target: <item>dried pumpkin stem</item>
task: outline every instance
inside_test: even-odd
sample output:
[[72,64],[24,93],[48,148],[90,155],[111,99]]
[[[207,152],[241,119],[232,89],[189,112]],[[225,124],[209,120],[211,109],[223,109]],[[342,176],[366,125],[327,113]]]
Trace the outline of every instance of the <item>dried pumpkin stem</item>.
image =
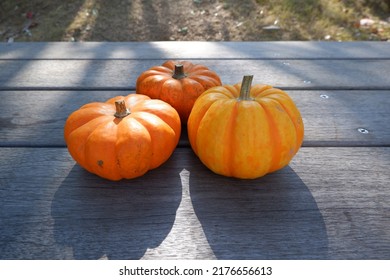
[[250,93],[252,81],[253,79],[253,75],[245,75],[242,80],[240,94],[238,100],[252,100],[251,96],[250,98]]
[[125,101],[123,100],[117,100],[116,102],[115,100],[116,113],[113,115],[117,118],[121,118],[125,117],[131,113],[129,109],[126,108]]
[[176,64],[174,69],[174,73],[172,77],[176,79],[181,79],[187,77],[187,76],[184,71],[184,66],[181,64]]

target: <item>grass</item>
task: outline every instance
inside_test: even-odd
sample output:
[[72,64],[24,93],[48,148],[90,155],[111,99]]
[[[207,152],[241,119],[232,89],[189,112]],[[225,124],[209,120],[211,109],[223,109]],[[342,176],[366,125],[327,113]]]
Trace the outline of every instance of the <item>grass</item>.
[[[390,1],[366,0],[278,0],[271,1],[263,0],[257,0],[256,3],[261,7],[260,12],[247,10],[250,15],[245,24],[248,30],[247,35],[250,39],[258,39],[259,32],[258,28],[275,24],[281,29],[272,31],[261,31],[264,39],[271,40],[328,40],[345,41],[368,40],[390,40]],[[373,23],[369,26],[360,26],[360,20],[365,18],[373,19]],[[235,7],[236,15],[246,13]]]
[[[0,41],[14,40],[19,41],[127,41],[174,40],[209,40],[254,41],[277,40],[322,40],[345,41],[379,40],[386,41],[390,40],[390,0],[213,0],[179,0],[175,1],[157,0],[110,0],[110,5],[104,0],[74,0],[70,1],[54,0],[50,1],[40,0],[1,0],[0,5]],[[29,10],[34,12],[36,25],[32,25],[28,30],[22,30],[26,23],[26,14]],[[369,19],[367,26],[360,24],[361,19]],[[186,32],[182,32],[184,26]]]

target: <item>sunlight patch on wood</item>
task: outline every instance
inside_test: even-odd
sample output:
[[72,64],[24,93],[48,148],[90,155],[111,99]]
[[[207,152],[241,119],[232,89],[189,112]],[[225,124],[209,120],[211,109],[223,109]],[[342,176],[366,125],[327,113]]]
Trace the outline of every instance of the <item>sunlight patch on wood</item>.
[[209,244],[202,227],[194,210],[191,199],[190,192],[190,172],[184,168],[180,173],[180,175],[182,186],[182,197],[181,202],[177,210],[174,224],[170,232],[164,241],[156,248],[149,248],[144,255],[142,259],[211,259],[216,259],[216,258]]

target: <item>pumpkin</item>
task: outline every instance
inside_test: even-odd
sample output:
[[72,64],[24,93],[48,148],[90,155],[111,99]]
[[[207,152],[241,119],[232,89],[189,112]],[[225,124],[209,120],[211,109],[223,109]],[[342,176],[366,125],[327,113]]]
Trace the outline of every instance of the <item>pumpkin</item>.
[[189,118],[187,127],[190,144],[194,152],[207,167],[217,174],[244,179],[251,179],[260,177],[266,174],[280,169],[287,165],[300,148],[304,135],[304,127],[300,113],[293,101],[285,92],[269,85],[256,84],[251,88],[252,76],[244,76],[242,84],[218,86],[204,92],[195,103]]
[[167,103],[160,100],[152,100],[146,95],[130,94],[126,96],[118,96],[110,99],[105,102],[95,102],[87,104],[70,114],[65,123],[64,132],[65,141],[70,154],[77,163],[90,172],[107,179],[112,180],[128,179],[138,177],[159,166],[169,158],[178,143],[181,130],[181,125],[179,116],[175,109]]
[[178,62],[170,60],[164,63],[160,66],[154,66],[140,74],[136,82],[136,93],[147,95],[154,99],[160,99],[172,105],[179,113],[182,123],[186,124],[194,103],[197,98],[206,90],[215,86],[221,85],[221,81],[218,75],[203,65],[198,64],[194,64],[188,61],[180,61]]

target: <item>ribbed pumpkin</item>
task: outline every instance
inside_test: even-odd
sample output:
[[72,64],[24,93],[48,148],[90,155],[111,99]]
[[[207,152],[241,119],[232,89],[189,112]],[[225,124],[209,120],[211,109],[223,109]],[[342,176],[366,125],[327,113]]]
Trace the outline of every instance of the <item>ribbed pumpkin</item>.
[[70,114],[65,124],[64,135],[69,152],[76,162],[90,172],[107,179],[112,180],[128,179],[138,177],[159,166],[169,158],[178,143],[181,130],[181,125],[179,116],[175,109],[167,103],[160,100],[152,100],[147,95],[131,94],[127,96],[118,96],[110,99],[105,102],[96,102],[87,104]]
[[144,94],[149,96],[154,99],[160,99],[172,105],[178,112],[181,118],[182,123],[186,124],[194,103],[199,96],[206,90],[215,86],[221,85],[221,81],[218,75],[203,65],[198,64],[194,64],[188,61],[174,61],[170,60],[165,62],[160,66],[155,66],[145,71],[137,78],[136,85],[136,92],[139,94]]
[[280,169],[287,165],[300,148],[304,135],[304,127],[300,113],[293,101],[284,91],[268,85],[257,84],[251,87],[252,76],[244,76],[242,84],[220,86],[212,88],[203,93],[195,103],[187,124],[189,140],[192,148],[195,153],[206,166],[214,172],[221,175],[245,179],[257,178],[269,173]]

